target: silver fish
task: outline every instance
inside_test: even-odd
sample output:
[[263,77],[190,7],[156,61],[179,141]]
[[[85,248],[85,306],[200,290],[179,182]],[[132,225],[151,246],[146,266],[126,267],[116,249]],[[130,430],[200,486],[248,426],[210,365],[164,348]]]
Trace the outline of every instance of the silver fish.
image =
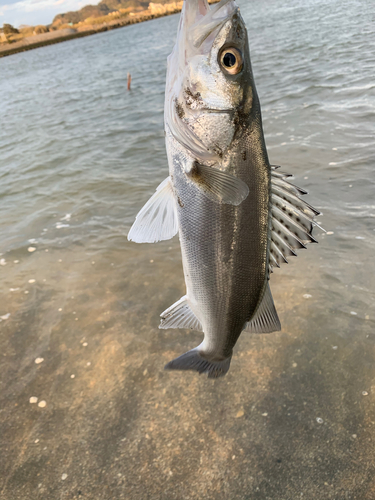
[[299,198],[306,192],[288,182],[288,175],[270,165],[264,140],[260,106],[252,72],[246,27],[234,0],[222,0],[211,8],[205,0],[185,0],[181,16],[176,44],[168,60],[165,106],[165,132],[170,174],[139,213],[128,235],[129,240],[140,243],[166,240],[179,233],[187,294],[161,314],[161,328],[188,328],[204,331],[204,340],[200,345],[167,364],[165,368],[171,370],[194,370],[213,378],[225,375],[229,368],[234,347],[242,331],[257,333],[267,333],[280,330],[281,326],[274,304],[269,284],[270,275],[274,267],[278,267],[307,243],[316,241],[312,234],[314,217],[320,213]]

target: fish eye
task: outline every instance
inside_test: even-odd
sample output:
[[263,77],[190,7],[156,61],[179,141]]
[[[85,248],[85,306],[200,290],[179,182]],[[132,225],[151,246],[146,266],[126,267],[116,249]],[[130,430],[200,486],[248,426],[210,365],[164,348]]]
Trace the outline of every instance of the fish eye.
[[220,52],[219,60],[220,64],[225,71],[230,74],[235,75],[241,72],[243,65],[243,60],[241,52],[236,48],[225,48]]

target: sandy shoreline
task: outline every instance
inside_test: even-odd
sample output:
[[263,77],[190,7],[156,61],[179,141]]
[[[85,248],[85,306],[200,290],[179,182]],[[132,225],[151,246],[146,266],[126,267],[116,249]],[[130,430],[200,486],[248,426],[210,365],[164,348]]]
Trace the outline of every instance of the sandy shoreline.
[[[171,12],[160,14],[139,15],[125,20],[117,21],[113,21],[104,25],[101,25],[82,30],[76,30],[74,33],[71,29],[69,34],[61,34],[56,30],[56,36],[43,39],[40,38],[44,35],[38,35],[32,38],[39,38],[34,42],[24,41],[24,40],[7,45],[3,47],[0,46],[0,58],[10,55],[29,50],[74,39],[79,38],[114,29],[121,28],[126,26],[151,20],[156,18],[174,14],[180,12],[180,10],[176,10]],[[69,30],[60,30],[64,32]]]
[[[0,58],[21,52],[41,47],[66,41],[91,35],[147,21],[161,17],[172,15],[180,12],[182,8],[175,8],[166,12],[152,13],[145,11],[125,19],[117,19],[101,25],[93,26],[89,26],[77,29],[65,29],[34,36],[26,38],[23,40],[6,45],[0,45]],[[210,4],[216,3],[220,0],[209,0]]]

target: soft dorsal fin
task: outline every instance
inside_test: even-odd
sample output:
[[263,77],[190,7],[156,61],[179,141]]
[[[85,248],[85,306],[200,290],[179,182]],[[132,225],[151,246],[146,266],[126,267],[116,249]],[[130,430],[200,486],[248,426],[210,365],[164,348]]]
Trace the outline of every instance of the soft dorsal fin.
[[131,228],[128,235],[128,240],[138,243],[152,243],[170,239],[178,233],[178,220],[176,202],[174,195],[170,176],[158,186],[154,195],[149,200],[137,215],[136,219]]
[[267,282],[265,293],[261,302],[256,312],[251,320],[247,322],[243,330],[252,333],[269,333],[281,330],[281,326],[273,300],[272,294],[270,289],[269,282]]
[[199,331],[203,331],[201,323],[195,315],[189,306],[186,295],[166,310],[160,315],[162,319],[159,327],[160,329],[177,328],[182,328],[191,329]]
[[288,257],[297,255],[295,249],[304,248],[307,243],[316,242],[316,239],[312,235],[313,227],[317,224],[313,218],[321,213],[315,209],[301,199],[301,196],[307,192],[285,180],[291,175],[276,170],[280,167],[271,166],[271,198],[270,241],[269,268],[271,273],[275,266],[279,267],[282,262],[288,262]]

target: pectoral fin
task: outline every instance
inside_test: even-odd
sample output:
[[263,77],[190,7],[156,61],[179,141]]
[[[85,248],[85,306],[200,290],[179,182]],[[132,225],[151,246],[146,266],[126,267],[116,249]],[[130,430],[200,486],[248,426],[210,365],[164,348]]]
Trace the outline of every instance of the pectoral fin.
[[244,330],[245,331],[253,333],[270,333],[276,331],[281,331],[281,326],[280,322],[273,300],[269,284],[268,282],[265,293],[261,303],[258,308],[253,318],[245,325]]
[[218,203],[231,204],[237,206],[244,200],[245,200],[249,193],[249,188],[242,180],[228,173],[213,167],[194,162],[191,168],[187,173],[190,180],[210,199]]
[[173,191],[170,176],[158,186],[155,193],[145,205],[138,214],[135,221],[130,230],[128,236],[128,240],[138,243],[152,243],[170,239],[178,233],[178,222],[176,202]]

